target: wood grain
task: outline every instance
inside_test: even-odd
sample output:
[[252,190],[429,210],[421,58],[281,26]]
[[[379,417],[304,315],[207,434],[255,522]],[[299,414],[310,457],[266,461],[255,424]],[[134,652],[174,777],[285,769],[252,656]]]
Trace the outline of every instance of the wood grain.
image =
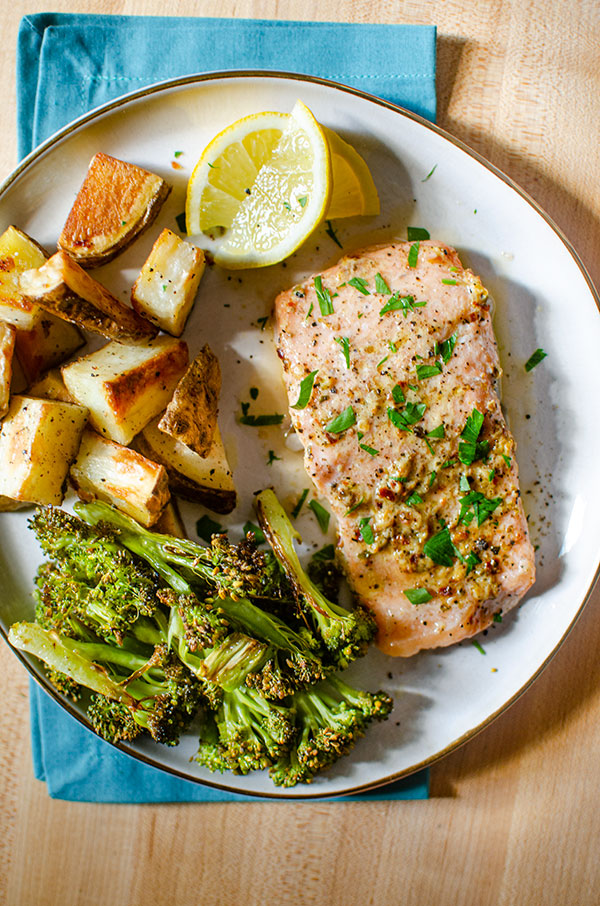
[[[597,843],[600,828],[600,781],[596,767],[600,753],[600,629],[596,616],[600,595],[597,590],[577,625],[549,667],[524,696],[482,734],[432,768],[432,800],[418,803],[279,803],[142,806],[83,805],[49,800],[44,786],[33,779],[29,743],[26,673],[5,645],[0,650],[0,902],[16,906],[170,903],[235,904],[378,904],[480,906],[527,904],[597,904],[600,879]],[[596,283],[600,285],[600,143],[597,136],[600,119],[600,11],[596,0],[568,4],[559,0],[449,0],[436,4],[422,0],[351,0],[342,5],[331,0],[221,0],[217,2],[171,1],[168,14],[438,24],[438,122],[509,174],[547,210],[576,247]],[[0,110],[0,177],[16,164],[15,119],[15,4],[0,0],[3,28],[0,65],[4,102]],[[54,10],[130,14],[164,14],[160,0],[84,2],[54,0]],[[18,14],[43,11],[48,4],[22,2]]]

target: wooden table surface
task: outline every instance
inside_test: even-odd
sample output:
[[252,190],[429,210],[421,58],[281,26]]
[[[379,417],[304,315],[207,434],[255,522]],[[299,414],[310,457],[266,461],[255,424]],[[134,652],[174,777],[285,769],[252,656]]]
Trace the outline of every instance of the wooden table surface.
[[[5,645],[0,650],[0,902],[15,906],[55,906],[158,903],[247,904],[401,904],[405,906],[514,904],[597,904],[600,900],[600,861],[597,852],[600,829],[600,626],[595,612],[600,604],[599,588],[560,651],[528,692],[479,736],[432,767],[431,801],[333,804],[283,803],[135,806],[73,804],[49,799],[45,786],[33,778],[30,753],[26,672]],[[205,0],[70,2],[37,3],[0,1],[3,37],[0,62],[4,101],[0,107],[0,179],[16,165],[14,66],[18,16],[50,8],[65,12],[133,13],[437,24],[439,124],[508,173],[546,209],[577,248],[596,285],[600,287],[600,5],[597,0],[404,0]]]

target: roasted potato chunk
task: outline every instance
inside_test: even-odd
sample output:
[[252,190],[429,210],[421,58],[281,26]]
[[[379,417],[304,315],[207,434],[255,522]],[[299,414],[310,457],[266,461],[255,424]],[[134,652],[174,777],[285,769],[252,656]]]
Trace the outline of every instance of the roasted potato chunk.
[[193,304],[200,280],[204,272],[205,264],[204,252],[180,238],[168,229],[164,229],[156,241],[132,289],[131,298],[133,309],[166,332],[174,336],[181,336]]
[[158,429],[158,419],[153,419],[135,439],[135,447],[149,458],[164,465],[168,473],[171,492],[185,499],[200,503],[213,511],[224,514],[232,511],[236,504],[236,493],[231,471],[218,427],[215,432],[211,449],[208,457],[200,457],[189,448]]
[[142,231],[152,223],[170,191],[169,185],[159,176],[135,165],[99,152],[91,160],[87,174],[68,216],[58,241],[59,248],[67,252],[84,267],[89,268],[103,264],[111,260],[128,246]]
[[32,397],[57,400],[65,402],[73,402],[65,386],[60,369],[51,369],[27,389],[27,394]]
[[188,364],[188,350],[186,342],[161,335],[143,346],[129,346],[113,342],[63,367],[62,374],[68,392],[73,399],[89,409],[91,425],[100,433],[119,443],[126,444],[155,416],[164,409]]
[[7,413],[9,406],[12,372],[13,357],[16,331],[14,327],[3,322],[0,322],[0,419]]
[[40,267],[48,257],[43,249],[30,236],[10,225],[0,237],[0,319],[18,328],[27,330],[32,328],[42,315],[42,310],[23,294],[20,288],[20,276],[24,271]]
[[201,457],[208,456],[217,425],[218,405],[221,383],[221,374],[218,360],[206,344],[188,368],[178,385],[158,425],[159,429],[187,446]]
[[167,474],[163,466],[151,461],[139,453],[103,437],[88,428],[84,431],[77,457],[70,470],[71,483],[81,499],[87,501],[97,498],[113,505],[147,527],[152,526],[158,519],[170,496]]
[[15,345],[15,352],[24,375],[28,383],[35,382],[45,371],[62,363],[80,348],[85,341],[81,333],[75,325],[47,313],[43,311],[42,318],[28,331],[17,330]]
[[20,277],[20,287],[24,294],[34,303],[64,320],[74,322],[84,329],[98,333],[123,343],[143,341],[156,335],[157,328],[121,302],[97,281],[88,274],[64,251],[59,251],[37,269],[26,271]]
[[3,467],[0,473],[0,494],[14,500],[45,505],[57,505],[62,503],[66,476],[70,465],[77,453],[82,432],[87,419],[87,410],[78,405],[23,396],[12,396],[8,413],[0,426],[0,461]]

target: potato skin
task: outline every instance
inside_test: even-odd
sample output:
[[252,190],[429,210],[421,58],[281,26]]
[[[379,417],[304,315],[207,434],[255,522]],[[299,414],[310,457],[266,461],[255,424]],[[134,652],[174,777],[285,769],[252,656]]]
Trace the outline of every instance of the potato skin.
[[65,251],[58,251],[39,268],[26,271],[20,277],[20,287],[30,301],[55,316],[74,323],[83,328],[123,343],[141,342],[152,338],[158,333],[157,328],[136,312],[124,305],[103,286],[86,272]]
[[170,187],[160,176],[135,165],[99,152],[91,160],[86,176],[68,216],[58,241],[58,247],[69,253],[82,267],[91,268],[107,263],[114,258],[130,244],[152,223],[170,191]]
[[221,384],[221,373],[218,359],[206,344],[188,368],[178,385],[158,425],[159,429],[187,446],[201,457],[206,457],[210,451],[217,424],[218,406]]

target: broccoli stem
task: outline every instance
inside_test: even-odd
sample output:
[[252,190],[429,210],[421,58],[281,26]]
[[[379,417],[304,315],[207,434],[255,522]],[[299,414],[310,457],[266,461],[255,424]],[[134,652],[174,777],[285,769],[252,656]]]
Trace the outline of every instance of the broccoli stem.
[[79,684],[109,698],[131,705],[133,697],[117,683],[113,681],[105,670],[85,657],[75,648],[72,640],[60,636],[55,631],[46,629],[35,623],[20,622],[11,626],[9,633],[9,641],[16,648],[34,655],[50,667],[69,677]]
[[108,526],[117,532],[119,541],[132,552],[145,559],[173,589],[181,594],[192,594],[192,587],[179,572],[172,568],[171,564],[191,571],[207,582],[214,582],[214,567],[207,553],[209,549],[188,540],[151,532],[138,524],[134,520],[108,505],[98,500],[87,504],[75,504],[75,511],[87,523],[94,526],[101,524]]

